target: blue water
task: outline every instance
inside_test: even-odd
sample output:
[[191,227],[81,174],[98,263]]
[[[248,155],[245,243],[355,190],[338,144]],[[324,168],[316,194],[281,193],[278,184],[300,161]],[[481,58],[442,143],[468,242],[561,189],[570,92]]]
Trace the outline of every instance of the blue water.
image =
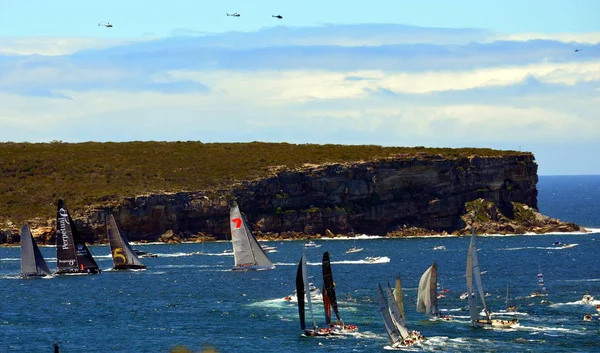
[[545,215],[565,221],[573,222],[582,226],[600,228],[600,175],[586,175],[584,176],[540,176],[538,184],[538,209]]
[[[340,301],[342,316],[347,323],[360,325],[360,333],[354,336],[323,338],[300,337],[297,307],[282,298],[293,292],[296,268],[304,241],[267,242],[279,251],[268,255],[278,267],[272,271],[248,273],[232,272],[233,257],[220,254],[231,245],[223,243],[187,244],[173,245],[140,245],[136,247],[159,254],[158,258],[142,259],[148,267],[147,271],[120,273],[109,271],[93,276],[58,277],[46,280],[19,280],[19,248],[0,248],[0,352],[51,352],[53,338],[60,340],[62,352],[166,352],[180,343],[197,352],[206,345],[214,346],[221,352],[373,352],[382,351],[388,343],[376,303],[376,284],[394,283],[395,275],[402,276],[409,330],[418,330],[429,339],[414,351],[475,352],[600,352],[600,321],[593,306],[581,304],[580,299],[586,292],[600,299],[600,274],[597,254],[600,232],[588,234],[505,236],[479,236],[479,254],[485,290],[491,294],[487,299],[492,311],[499,312],[504,308],[506,285],[510,286],[511,299],[519,308],[520,328],[503,330],[473,329],[468,322],[467,302],[458,298],[465,289],[465,263],[469,238],[357,239],[356,246],[366,248],[363,252],[352,254],[343,253],[355,243],[350,240],[317,240],[321,247],[307,250],[310,271],[316,283],[320,284],[320,259],[324,250],[330,251],[339,298],[350,292],[356,303]],[[451,291],[439,303],[455,320],[451,322],[431,322],[415,311],[416,289],[420,276],[434,260],[438,260],[440,284]],[[537,286],[537,272],[542,269],[551,303],[527,297]],[[93,246],[92,250],[103,270],[111,267],[108,246]],[[52,269],[55,265],[55,250],[51,246],[41,248]],[[369,265],[363,260],[365,256],[386,256],[390,262]],[[555,249],[550,245],[557,240],[580,245],[569,249]],[[323,323],[322,307],[316,306],[316,321]],[[585,313],[594,313],[593,322],[581,321]],[[432,250],[437,245],[445,245],[447,250]],[[600,223],[592,217],[588,226]],[[205,255],[191,254],[204,249]],[[563,208],[570,203],[562,199]]]

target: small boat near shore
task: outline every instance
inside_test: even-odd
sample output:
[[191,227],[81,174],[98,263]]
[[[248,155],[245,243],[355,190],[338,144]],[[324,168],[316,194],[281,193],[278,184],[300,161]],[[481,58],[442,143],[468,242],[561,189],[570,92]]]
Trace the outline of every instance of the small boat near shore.
[[306,248],[317,248],[321,246],[322,245],[318,245],[313,241],[312,240],[310,241],[303,246]]
[[158,255],[153,253],[144,251],[137,249],[132,249],[133,253],[140,258],[154,258],[158,257]]

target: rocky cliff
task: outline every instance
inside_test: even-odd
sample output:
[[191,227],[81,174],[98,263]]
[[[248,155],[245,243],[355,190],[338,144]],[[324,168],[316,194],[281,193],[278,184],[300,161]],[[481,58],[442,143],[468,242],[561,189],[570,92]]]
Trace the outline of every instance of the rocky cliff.
[[[291,237],[299,235],[322,235],[328,228],[335,234],[359,233],[386,235],[441,233],[464,233],[468,202],[481,199],[503,216],[502,222],[511,223],[515,227],[491,228],[506,233],[519,233],[535,227],[535,220],[524,225],[523,220],[515,219],[515,205],[523,205],[534,212],[537,208],[537,166],[531,153],[522,153],[503,156],[460,158],[453,159],[424,154],[416,156],[398,155],[374,161],[341,164],[307,165],[292,171],[284,167],[272,168],[272,176],[263,179],[240,182],[227,189],[208,192],[186,192],[137,196],[112,205],[102,205],[89,209],[83,214],[72,216],[88,242],[104,241],[104,220],[107,213],[113,213],[121,228],[131,241],[165,241],[204,236],[225,239],[229,236],[229,203],[235,200],[248,219],[255,234],[273,237]],[[46,242],[53,242],[51,223],[36,231],[43,234]],[[575,224],[558,224],[571,230],[579,230]],[[499,222],[498,217],[487,217],[488,222]]]

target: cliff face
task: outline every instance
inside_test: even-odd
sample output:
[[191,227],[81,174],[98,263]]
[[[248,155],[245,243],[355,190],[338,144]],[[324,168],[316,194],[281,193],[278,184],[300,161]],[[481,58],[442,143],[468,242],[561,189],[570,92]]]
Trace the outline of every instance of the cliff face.
[[360,233],[384,235],[404,226],[423,228],[439,232],[451,232],[464,228],[465,224],[461,217],[465,212],[465,203],[480,198],[490,201],[501,210],[506,209],[510,212],[511,202],[518,202],[537,209],[537,165],[532,154],[525,153],[516,156],[466,158],[451,160],[425,155],[408,159],[402,156],[364,163],[317,166],[306,166],[301,171],[277,170],[272,177],[249,182],[243,182],[231,189],[209,194],[194,192],[141,196],[127,199],[117,206],[89,211],[84,215],[74,217],[79,228],[88,241],[104,239],[104,219],[107,212],[112,212],[130,240],[158,240],[161,234],[170,230],[185,238],[201,233],[225,240],[229,235],[229,200],[236,200],[257,234],[289,234],[293,233],[324,234],[327,228],[336,233]]

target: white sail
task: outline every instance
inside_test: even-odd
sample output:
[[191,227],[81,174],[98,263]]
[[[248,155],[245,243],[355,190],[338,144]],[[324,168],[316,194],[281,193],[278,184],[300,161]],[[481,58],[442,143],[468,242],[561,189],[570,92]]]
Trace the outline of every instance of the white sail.
[[474,247],[474,242],[472,237],[468,251],[466,270],[466,279],[468,298],[470,317],[473,322],[479,319],[479,314],[477,310],[475,299],[475,295],[473,285],[473,260],[472,255],[473,251],[477,251]]
[[481,271],[478,259],[478,256],[476,244],[476,237],[474,228],[472,228],[472,239],[471,239],[473,246],[473,250],[471,254],[472,258],[473,268],[473,274],[477,288],[478,293],[482,303],[484,311],[488,320],[490,319],[490,312],[487,305],[485,298],[485,294],[482,282]]
[[400,309],[404,307],[403,306],[402,292],[400,290],[399,296],[400,300],[396,302],[395,296],[391,288],[388,283],[386,288],[387,298],[388,305],[392,319],[402,338],[405,339],[409,338],[409,334],[406,327],[406,322],[403,310]]
[[427,314],[438,315],[437,300],[437,265],[435,262],[422,274],[419,284],[417,302],[417,312],[422,312]]
[[260,270],[273,269],[275,267],[268,258],[258,242],[249,229],[246,220],[241,214],[238,205],[234,205],[230,211],[230,223],[235,265],[234,270]]
[[400,333],[392,320],[390,313],[390,309],[384,295],[380,284],[378,284],[378,298],[379,310],[382,316],[388,337],[391,344],[394,344],[400,340]]

